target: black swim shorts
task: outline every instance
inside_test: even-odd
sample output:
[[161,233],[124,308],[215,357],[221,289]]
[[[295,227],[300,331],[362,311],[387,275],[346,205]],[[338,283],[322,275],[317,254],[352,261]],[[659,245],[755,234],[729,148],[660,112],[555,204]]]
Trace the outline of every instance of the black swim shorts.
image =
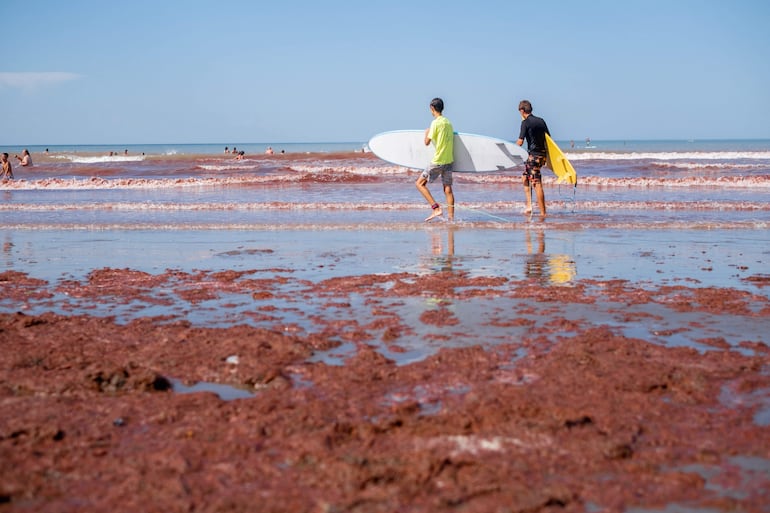
[[530,155],[525,163],[525,168],[522,174],[524,178],[524,185],[529,187],[531,179],[532,184],[537,184],[542,182],[541,173],[541,169],[546,163],[546,156]]

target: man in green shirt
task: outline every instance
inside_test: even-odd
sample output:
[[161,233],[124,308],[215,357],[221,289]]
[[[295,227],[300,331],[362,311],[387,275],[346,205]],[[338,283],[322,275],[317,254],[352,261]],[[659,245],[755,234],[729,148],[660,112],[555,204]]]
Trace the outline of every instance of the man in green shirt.
[[450,121],[443,116],[444,104],[442,98],[434,98],[430,104],[430,111],[434,118],[429,128],[425,130],[424,142],[427,147],[432,141],[435,146],[434,156],[430,164],[422,173],[415,183],[416,187],[431,206],[433,213],[424,220],[429,221],[443,214],[441,207],[434,199],[427,186],[427,182],[433,182],[440,174],[447,202],[449,221],[454,219],[454,198],[452,188],[452,174],[454,130]]

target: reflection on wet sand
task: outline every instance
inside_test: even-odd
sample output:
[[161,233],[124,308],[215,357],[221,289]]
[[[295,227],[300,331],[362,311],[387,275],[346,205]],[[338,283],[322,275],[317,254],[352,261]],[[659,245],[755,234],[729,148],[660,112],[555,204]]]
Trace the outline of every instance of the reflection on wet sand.
[[533,230],[525,229],[526,239],[527,255],[524,272],[526,277],[535,280],[544,285],[550,284],[561,285],[570,283],[576,277],[576,264],[573,258],[565,254],[546,254],[545,249],[545,230],[535,230],[534,243],[533,242]]
[[431,255],[424,263],[423,267],[432,272],[451,272],[455,269],[453,267],[455,256],[455,236],[456,226],[452,225],[448,225],[446,232],[446,238],[441,231],[431,232]]

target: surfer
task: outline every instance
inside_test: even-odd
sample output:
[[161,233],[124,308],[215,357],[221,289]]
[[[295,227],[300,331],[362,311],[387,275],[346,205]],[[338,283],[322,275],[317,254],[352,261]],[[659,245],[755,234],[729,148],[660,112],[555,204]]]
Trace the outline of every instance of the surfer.
[[427,182],[433,182],[440,174],[447,202],[449,221],[453,220],[454,214],[454,199],[452,185],[453,146],[454,132],[452,124],[443,114],[444,104],[442,98],[434,98],[430,104],[430,110],[434,119],[429,127],[425,130],[424,143],[427,147],[432,141],[435,146],[434,157],[415,183],[416,187],[427,201],[433,210],[432,214],[425,219],[426,222],[443,214],[441,207],[434,199],[427,186]]
[[545,134],[550,135],[546,122],[542,119],[532,114],[532,104],[526,100],[522,100],[519,104],[519,109],[522,119],[519,138],[516,143],[521,147],[526,138],[528,149],[528,157],[523,175],[523,183],[525,190],[527,208],[524,213],[532,213],[532,207],[531,188],[534,187],[541,215],[546,216],[546,209],[544,191],[542,186],[541,169],[546,163],[547,148]]

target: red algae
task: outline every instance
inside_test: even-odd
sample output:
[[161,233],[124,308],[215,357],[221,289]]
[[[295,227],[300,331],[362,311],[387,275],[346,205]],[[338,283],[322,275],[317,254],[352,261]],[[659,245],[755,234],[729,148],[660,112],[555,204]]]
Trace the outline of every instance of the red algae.
[[0,295],[4,298],[9,298],[16,302],[20,303],[31,300],[38,300],[53,297],[50,292],[42,288],[49,284],[44,280],[29,277],[26,273],[15,271],[5,271],[0,274]]
[[[746,485],[731,458],[737,454],[769,463],[770,431],[752,421],[756,405],[723,399],[724,389],[757,394],[770,389],[765,356],[747,356],[734,351],[699,352],[688,348],[663,348],[619,335],[606,328],[569,326],[578,333],[555,345],[546,340],[531,339],[526,358],[515,358],[521,344],[445,349],[421,361],[400,366],[362,343],[344,366],[309,363],[315,348],[336,345],[323,335],[301,337],[250,327],[196,328],[185,322],[160,323],[148,318],[124,324],[89,316],[0,314],[0,400],[4,413],[0,421],[0,493],[5,511],[66,510],[75,502],[81,512],[108,508],[207,511],[282,511],[583,511],[588,507],[617,511],[634,506],[660,509],[673,502],[693,508],[735,508],[751,512],[764,511],[769,481],[766,472]],[[210,393],[180,395],[170,392],[170,378],[250,387],[254,397],[227,402]],[[734,494],[722,495],[695,468],[710,468]],[[389,340],[399,340],[397,320],[393,319]]]
[[[97,511],[107,509],[178,511],[464,511],[622,511],[629,508],[662,509],[673,503],[691,509],[765,511],[770,487],[770,433],[764,420],[770,407],[770,373],[767,365],[768,345],[760,340],[729,340],[723,335],[696,336],[695,341],[708,350],[652,344],[585,316],[573,320],[560,310],[565,305],[590,310],[605,302],[619,323],[664,322],[667,311],[727,315],[762,321],[768,299],[732,289],[669,287],[647,290],[621,280],[576,282],[573,286],[543,287],[532,280],[474,278],[460,272],[425,275],[398,273],[333,278],[314,283],[260,271],[142,273],[128,269],[102,269],[90,273],[84,282],[64,281],[54,287],[20,273],[0,273],[0,285],[10,298],[55,292],[105,302],[160,301],[195,303],[236,293],[255,303],[243,318],[275,324],[275,329],[254,326],[200,327],[173,317],[141,317],[125,322],[89,315],[0,313],[0,511]],[[481,297],[496,300],[485,327],[514,332],[489,346],[455,309]],[[319,298],[320,311],[306,315],[316,329],[311,333],[280,318],[285,309],[273,303],[298,297]],[[250,391],[250,398],[227,401],[212,393],[179,394],[172,389],[177,382],[217,384]],[[407,353],[415,335],[437,346],[435,353],[401,364],[387,357]],[[673,337],[697,328],[689,317],[686,325],[674,323],[656,330],[656,337]],[[337,348],[348,360],[333,366],[318,355]],[[461,348],[449,344],[462,335],[478,342]],[[403,311],[416,301],[421,305],[409,321]],[[656,306],[658,314],[628,309]]]
[[760,274],[758,275],[754,275],[744,278],[745,280],[754,284],[759,287],[762,287],[770,285],[770,275],[764,274]]

